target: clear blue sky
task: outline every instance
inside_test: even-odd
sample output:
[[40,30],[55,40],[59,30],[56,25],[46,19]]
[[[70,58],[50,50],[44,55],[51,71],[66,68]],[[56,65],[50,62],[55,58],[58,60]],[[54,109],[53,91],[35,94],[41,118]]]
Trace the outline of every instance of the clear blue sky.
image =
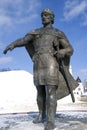
[[26,48],[17,48],[12,51],[13,52],[8,52],[7,55],[2,54],[3,49],[9,44],[13,41],[24,36],[26,33],[34,29],[38,28],[42,26],[40,14],[43,9],[45,8],[49,8],[53,10],[55,14],[55,23],[53,26],[61,30],[65,33],[68,38],[74,49],[74,53],[71,59],[71,63],[73,71],[75,78],[78,76],[80,77],[82,81],[87,78],[87,42],[87,0],[39,0],[0,0],[0,69],[4,68],[17,69],[22,69],[26,70],[31,73],[33,73],[33,66],[32,62],[25,49]]

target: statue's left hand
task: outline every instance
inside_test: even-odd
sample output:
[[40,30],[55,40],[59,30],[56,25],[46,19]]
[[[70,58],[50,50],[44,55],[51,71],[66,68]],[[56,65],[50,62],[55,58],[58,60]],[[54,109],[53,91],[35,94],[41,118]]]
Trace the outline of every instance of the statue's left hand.
[[60,58],[64,58],[65,54],[65,51],[64,50],[60,50],[58,54],[59,59]]

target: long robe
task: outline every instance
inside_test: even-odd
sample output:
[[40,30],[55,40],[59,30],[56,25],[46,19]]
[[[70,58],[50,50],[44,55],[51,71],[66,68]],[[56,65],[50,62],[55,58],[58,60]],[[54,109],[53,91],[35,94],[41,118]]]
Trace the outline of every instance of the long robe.
[[[34,75],[35,80],[38,80],[33,82],[37,83],[36,84],[36,85],[40,83],[37,77],[39,77],[40,76],[41,79],[41,76],[41,75],[45,77],[43,74],[45,74],[42,72],[41,73],[41,69],[40,71],[41,67],[42,67],[42,71],[45,68],[45,67],[41,65],[42,66],[40,67],[40,63],[43,64],[41,63],[45,63],[45,62],[49,64],[48,67],[46,70],[45,71],[45,72],[48,71],[49,73],[50,71],[49,65],[50,67],[49,61],[46,61],[50,59],[49,58],[53,59],[55,58],[51,58],[54,56],[51,57],[49,54],[48,59],[47,57],[46,59],[46,54],[44,54],[46,53],[42,54],[42,58],[40,54],[40,56],[36,62],[36,51],[34,44],[36,44],[32,42],[30,43],[25,46],[27,51],[33,61],[35,56],[34,66],[35,70]],[[69,92],[66,81],[64,77],[63,71],[62,70],[61,63],[58,63],[58,67],[57,65],[57,61],[55,60],[54,62],[54,60],[51,62],[56,64],[52,66],[55,67],[55,72],[56,78],[55,76],[56,82],[56,84],[54,84],[53,80],[54,81],[53,79],[52,81],[53,85],[56,85],[58,84],[58,87],[56,92],[57,94],[57,99],[60,99],[68,95],[69,93]],[[66,68],[67,73],[66,77],[68,75],[69,82],[71,83],[71,87],[70,85],[72,91],[78,86],[77,82],[75,80],[72,76],[69,71],[70,57],[71,56],[65,56],[63,60],[64,60],[64,64]],[[50,35],[54,37],[54,36],[58,38],[58,39],[62,38],[67,40],[67,39],[63,32],[59,31],[58,29],[52,28],[49,32],[49,30],[44,33],[47,33],[47,35]],[[43,35],[45,30],[42,28],[35,30],[29,33],[29,35],[34,35],[36,37]],[[44,85],[44,82],[45,78],[42,78],[41,80],[41,84]],[[59,46],[59,49],[63,49],[63,47]],[[45,86],[47,81],[47,85],[49,82],[48,82],[49,80],[48,80],[45,82]],[[37,75],[37,68],[39,68],[38,70],[38,74]],[[54,54],[56,50],[54,48]],[[39,72],[41,74],[39,75],[38,76]],[[49,78],[48,74],[46,78],[48,77]],[[41,59],[43,60],[38,60],[40,59]],[[58,77],[57,75],[58,72]],[[35,77],[36,74],[36,79]],[[48,70],[49,67],[49,69],[49,71]],[[36,66],[35,64],[36,63]],[[52,78],[52,75],[51,76]],[[50,80],[51,82],[51,79]]]

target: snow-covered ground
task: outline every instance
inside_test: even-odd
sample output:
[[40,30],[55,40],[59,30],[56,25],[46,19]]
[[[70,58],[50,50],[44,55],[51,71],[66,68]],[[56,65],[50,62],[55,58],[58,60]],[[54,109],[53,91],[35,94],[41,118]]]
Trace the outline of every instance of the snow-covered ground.
[[21,70],[22,71],[12,71],[0,72],[0,113],[3,112],[13,112],[15,108],[15,110],[17,110],[22,109],[20,110],[27,109],[27,107],[34,105],[36,102],[36,89],[33,83],[33,78],[32,74],[29,73],[25,71]]
[[[36,94],[36,89],[33,83],[33,76],[29,73],[25,71],[21,70],[22,71],[16,71],[0,72],[0,110],[0,114],[7,113],[31,112],[26,114],[24,113],[13,115],[15,114],[11,115],[7,114],[8,115],[0,115],[0,130],[35,130],[33,129],[39,130],[43,130],[44,128],[44,124],[40,123],[41,124],[34,124],[32,123],[33,119],[37,116],[38,112],[37,114]],[[71,97],[70,95],[60,100],[58,100],[58,104],[56,118],[55,117],[56,129],[54,130],[87,130],[87,108],[86,103],[81,103],[81,104],[77,102],[74,105],[72,102]],[[75,112],[71,112],[74,110],[76,110]],[[79,111],[80,109],[81,111],[81,112]],[[84,113],[83,111],[84,109]],[[62,110],[64,111],[61,111]]]
[[[0,114],[5,113],[9,113],[24,112],[28,112],[33,111],[33,112],[38,110],[37,107],[36,98],[37,92],[35,87],[33,83],[33,77],[31,73],[30,75],[30,73],[23,70],[18,70],[20,71],[15,70],[17,71],[12,71],[0,72]],[[60,100],[58,100],[58,110],[65,110],[65,105],[66,107],[66,109],[71,110],[72,104],[71,96],[70,95]],[[79,109],[81,109],[83,108],[79,106]],[[71,104],[71,108],[70,106]]]
[[[8,115],[1,115],[0,118],[0,130],[35,130],[33,129],[38,130],[44,130],[44,127],[46,122],[42,123],[34,124],[31,122],[34,120],[38,113],[27,113],[29,114],[24,114]],[[53,130],[87,130],[87,112],[58,112],[57,114],[56,112],[55,122],[56,128]]]

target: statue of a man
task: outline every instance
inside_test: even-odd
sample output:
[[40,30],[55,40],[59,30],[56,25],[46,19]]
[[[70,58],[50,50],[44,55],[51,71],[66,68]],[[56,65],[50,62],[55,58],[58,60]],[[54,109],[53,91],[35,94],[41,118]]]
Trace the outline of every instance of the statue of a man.
[[[70,57],[73,53],[73,49],[63,32],[62,32],[51,25],[54,23],[54,12],[49,9],[44,9],[41,14],[42,21],[43,27],[30,32],[22,38],[17,40],[13,42],[8,46],[6,48],[4,51],[4,54],[8,53],[6,52],[13,49],[17,47],[21,47],[24,46],[28,52],[34,64],[34,83],[37,89],[37,103],[39,111],[39,115],[38,116],[33,122],[34,123],[38,123],[43,122],[46,117],[46,121],[45,130],[53,130],[55,127],[55,116],[57,104],[57,95],[56,93],[59,86],[59,82],[61,79],[60,77],[60,68],[62,68],[60,62],[62,61],[59,59],[63,59],[67,69],[69,67],[69,63]],[[62,70],[61,73],[62,73],[61,75],[63,75]],[[63,93],[65,93],[63,89]]]

